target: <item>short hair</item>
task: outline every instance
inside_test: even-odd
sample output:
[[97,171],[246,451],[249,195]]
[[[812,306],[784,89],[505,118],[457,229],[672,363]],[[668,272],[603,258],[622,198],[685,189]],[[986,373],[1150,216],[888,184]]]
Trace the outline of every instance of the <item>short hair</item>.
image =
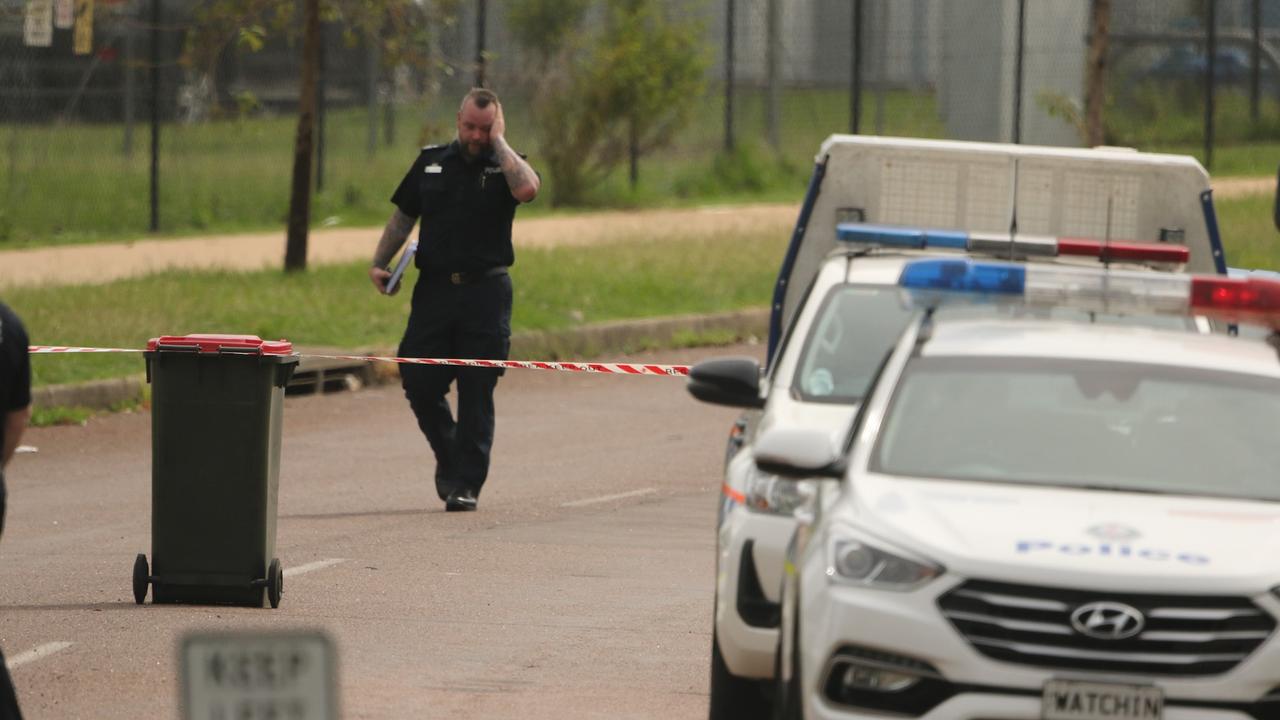
[[488,107],[490,103],[499,103],[498,96],[493,91],[483,88],[472,88],[464,97],[460,106],[460,109],[466,105],[468,101],[473,102],[476,107],[483,110]]

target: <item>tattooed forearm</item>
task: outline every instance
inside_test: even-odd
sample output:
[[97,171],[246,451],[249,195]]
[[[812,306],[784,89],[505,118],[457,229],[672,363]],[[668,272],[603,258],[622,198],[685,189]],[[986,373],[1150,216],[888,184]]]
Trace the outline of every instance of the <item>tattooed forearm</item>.
[[500,166],[513,195],[523,201],[529,201],[536,193],[540,184],[537,175],[529,164],[506,143],[505,138],[498,138],[493,145]]
[[377,267],[387,267],[398,250],[403,246],[415,223],[415,219],[396,209],[386,225],[383,234],[376,249],[372,264]]

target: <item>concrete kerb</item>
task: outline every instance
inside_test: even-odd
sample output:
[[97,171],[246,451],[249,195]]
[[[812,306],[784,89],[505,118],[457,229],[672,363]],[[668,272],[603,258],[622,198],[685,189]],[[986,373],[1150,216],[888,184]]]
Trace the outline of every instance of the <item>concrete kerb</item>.
[[[704,346],[764,338],[767,331],[769,312],[767,307],[722,313],[633,320],[587,325],[566,330],[520,333],[512,337],[510,358],[526,360],[543,360],[604,359],[625,362],[624,354],[659,348]],[[70,407],[104,410],[143,398],[146,384],[145,375],[32,388],[32,402],[36,408]],[[398,381],[398,366],[390,363],[371,363],[371,371],[364,375],[375,383]],[[394,350],[383,349],[374,351],[341,351],[346,354],[385,356],[394,354]],[[326,349],[323,354],[334,354],[333,350]],[[308,348],[298,348],[304,354]]]
[[43,386],[32,388],[32,405],[37,408],[73,407],[101,410],[140,400],[144,396],[145,375],[139,374],[134,376],[68,384]]

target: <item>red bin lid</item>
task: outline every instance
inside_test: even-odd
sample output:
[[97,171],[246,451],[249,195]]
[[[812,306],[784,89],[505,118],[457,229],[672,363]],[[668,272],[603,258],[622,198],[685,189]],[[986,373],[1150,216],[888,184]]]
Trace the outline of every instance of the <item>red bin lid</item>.
[[286,340],[272,341],[265,341],[253,335],[211,334],[191,334],[183,336],[164,336],[150,339],[147,346],[148,351],[180,350],[189,351],[194,350],[201,353],[214,353],[225,352],[268,355],[291,355],[293,350],[292,343]]

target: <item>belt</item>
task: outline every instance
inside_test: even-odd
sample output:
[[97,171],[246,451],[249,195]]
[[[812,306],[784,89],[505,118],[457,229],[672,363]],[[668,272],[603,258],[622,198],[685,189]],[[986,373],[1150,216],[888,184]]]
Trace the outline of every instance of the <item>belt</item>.
[[507,274],[509,268],[505,266],[499,266],[482,271],[442,273],[433,274],[428,277],[434,281],[447,282],[454,285],[472,284],[477,283],[489,278]]

